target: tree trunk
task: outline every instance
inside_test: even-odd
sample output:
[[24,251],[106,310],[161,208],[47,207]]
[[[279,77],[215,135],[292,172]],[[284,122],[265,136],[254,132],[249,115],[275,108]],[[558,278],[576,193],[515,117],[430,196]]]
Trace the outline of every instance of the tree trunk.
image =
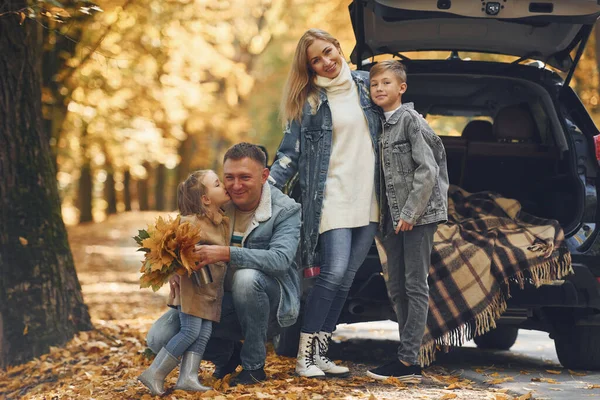
[[104,187],[105,199],[107,202],[107,207],[106,214],[108,215],[117,214],[117,199],[115,187],[114,171],[109,167],[107,171],[107,176]]
[[89,222],[93,221],[92,206],[93,195],[92,190],[92,177],[91,168],[89,160],[86,160],[81,169],[78,190],[78,207],[80,212],[79,223]]
[[7,12],[26,8],[29,4],[24,0],[8,0],[1,9],[6,14],[0,17],[0,112],[0,367],[25,362],[48,351],[49,346],[62,344],[71,339],[76,331],[92,328],[87,308],[84,304],[62,218],[55,174],[47,136],[42,129],[40,70],[36,65],[41,57],[35,35],[37,22],[27,19],[19,26],[19,16]]
[[155,209],[159,211],[164,211],[166,207],[165,197],[166,185],[166,174],[167,170],[164,164],[159,164],[155,171],[156,172],[155,187]]
[[150,209],[149,202],[149,183],[151,172],[151,167],[149,163],[144,163],[144,166],[147,172],[146,177],[137,181],[137,192],[139,207],[140,211],[147,211]]
[[131,191],[130,187],[131,181],[131,174],[129,170],[126,170],[124,174],[124,182],[123,180],[124,187],[123,192],[124,190],[123,196],[125,211],[130,211],[132,210],[131,205]]

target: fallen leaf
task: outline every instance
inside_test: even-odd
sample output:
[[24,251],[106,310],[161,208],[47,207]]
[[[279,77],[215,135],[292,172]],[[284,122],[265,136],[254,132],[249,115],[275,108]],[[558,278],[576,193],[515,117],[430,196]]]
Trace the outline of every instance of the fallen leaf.
[[531,378],[531,381],[534,382],[540,382],[554,384],[560,384],[560,382],[559,382],[554,379],[550,378],[546,378],[542,377],[543,378]]
[[587,376],[587,373],[585,372],[580,372],[572,370],[569,369],[568,371],[571,375],[578,376]]
[[529,400],[533,398],[532,392],[528,392],[528,393],[521,396],[517,398],[514,399],[516,400]]
[[600,389],[600,385],[598,384],[591,384],[587,386],[586,389]]
[[23,331],[23,336],[27,335],[28,333],[28,325],[26,325]]
[[552,374],[557,375],[559,375],[563,372],[559,370],[546,370],[546,372]]
[[27,239],[23,237],[19,237],[19,240],[22,246],[26,246],[28,245],[28,241]]
[[457,395],[453,393],[446,393],[448,394],[444,394],[440,399],[441,400],[446,400],[453,399],[457,397]]
[[496,378],[498,379],[487,380],[486,383],[493,385],[495,385],[511,381],[515,380],[514,379],[514,377],[512,377],[508,376],[510,377]]
[[520,373],[522,375],[529,375],[532,373],[530,372],[525,370],[521,370]]

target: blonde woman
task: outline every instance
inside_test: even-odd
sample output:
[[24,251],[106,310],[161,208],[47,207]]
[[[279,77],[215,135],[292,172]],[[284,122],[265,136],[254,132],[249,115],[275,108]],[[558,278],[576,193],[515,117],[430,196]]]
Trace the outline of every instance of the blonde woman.
[[363,262],[374,239],[379,219],[378,200],[378,167],[377,136],[382,128],[379,115],[369,96],[369,80],[367,71],[351,71],[343,57],[339,42],[327,32],[317,29],[309,29],[301,38],[297,46],[282,101],[281,114],[286,124],[284,136],[277,153],[277,159],[271,168],[270,182],[281,189],[297,172],[299,174],[303,219],[301,234],[301,250],[303,269],[319,263],[320,273],[306,303],[295,372],[300,376],[318,378],[328,375],[341,377],[349,374],[348,368],[335,365],[326,355],[331,337],[357,270]]

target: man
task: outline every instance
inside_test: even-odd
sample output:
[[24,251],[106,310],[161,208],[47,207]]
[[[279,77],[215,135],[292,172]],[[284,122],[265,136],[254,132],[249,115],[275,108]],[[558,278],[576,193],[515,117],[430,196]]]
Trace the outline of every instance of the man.
[[[264,152],[257,146],[247,143],[239,143],[230,148],[224,156],[224,184],[233,201],[226,211],[231,221],[231,246],[201,245],[196,248],[201,266],[221,261],[229,263],[222,306],[221,321],[213,326],[213,332],[203,358],[214,362],[216,367],[214,377],[221,378],[234,371],[241,362],[243,369],[231,384],[252,384],[266,379],[264,368],[267,338],[275,333],[279,328],[292,325],[297,320],[300,304],[300,291],[299,280],[294,261],[299,241],[301,218],[300,205],[277,189],[266,183],[269,173]],[[154,323],[147,336],[148,346],[156,353],[179,329],[179,319],[176,310],[171,309]],[[240,350],[238,342],[244,340]]]

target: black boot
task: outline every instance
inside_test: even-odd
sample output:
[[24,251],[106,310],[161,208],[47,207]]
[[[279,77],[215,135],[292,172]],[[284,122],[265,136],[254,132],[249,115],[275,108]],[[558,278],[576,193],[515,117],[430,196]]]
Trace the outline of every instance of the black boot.
[[266,374],[263,368],[253,370],[242,370],[236,377],[231,380],[231,386],[242,385],[251,385],[262,382],[266,380]]
[[226,364],[221,366],[215,366],[215,370],[212,376],[217,379],[223,379],[227,375],[232,373],[236,370],[237,366],[241,365],[241,360],[240,356],[242,344],[239,341],[234,343],[234,348],[232,354],[230,358]]

